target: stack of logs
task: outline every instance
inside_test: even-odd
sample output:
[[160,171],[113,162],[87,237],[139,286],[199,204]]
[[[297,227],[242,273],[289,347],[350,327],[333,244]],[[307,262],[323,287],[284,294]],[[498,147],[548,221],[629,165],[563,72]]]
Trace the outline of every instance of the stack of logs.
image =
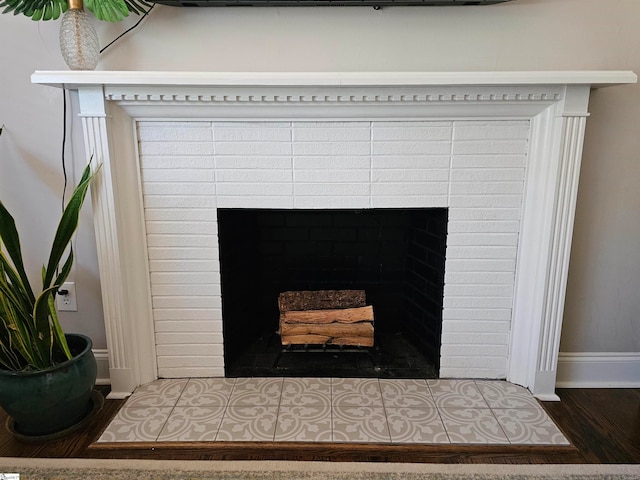
[[371,305],[366,306],[366,299],[364,290],[323,290],[321,291],[292,291],[280,293],[278,301],[280,313],[280,333],[282,345],[331,345],[372,347],[374,344],[373,309]]

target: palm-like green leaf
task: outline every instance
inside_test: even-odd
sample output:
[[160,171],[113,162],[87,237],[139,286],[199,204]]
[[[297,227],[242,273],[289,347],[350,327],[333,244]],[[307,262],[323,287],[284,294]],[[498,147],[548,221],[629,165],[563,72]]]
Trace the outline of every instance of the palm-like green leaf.
[[[54,20],[59,18],[68,8],[68,4],[67,0],[0,0],[0,8],[3,14],[13,12],[15,15],[22,14],[31,18],[35,21],[44,20]],[[138,15],[143,14],[152,6],[143,0],[85,0],[84,3],[87,9],[91,11],[100,20],[111,22],[121,21],[128,16],[130,12]]]
[[54,20],[59,18],[61,14],[65,12],[68,7],[67,0],[2,0],[0,3],[0,8],[4,8],[3,13],[8,13],[13,12],[15,15],[22,14],[31,18],[36,21],[41,20]]

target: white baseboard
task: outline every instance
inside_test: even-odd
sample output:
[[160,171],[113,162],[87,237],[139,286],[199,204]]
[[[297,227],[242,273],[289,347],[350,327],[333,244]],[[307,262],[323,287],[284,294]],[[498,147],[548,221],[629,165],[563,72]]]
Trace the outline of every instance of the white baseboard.
[[110,385],[111,383],[109,369],[109,357],[107,349],[93,349],[93,352],[96,359],[97,365],[97,376],[96,385]]
[[640,388],[640,352],[559,352],[556,386],[560,388]]
[[[640,388],[640,353],[600,352],[559,352],[558,367],[556,384],[557,388]],[[108,349],[95,349],[94,353],[98,366],[97,385],[110,385]]]

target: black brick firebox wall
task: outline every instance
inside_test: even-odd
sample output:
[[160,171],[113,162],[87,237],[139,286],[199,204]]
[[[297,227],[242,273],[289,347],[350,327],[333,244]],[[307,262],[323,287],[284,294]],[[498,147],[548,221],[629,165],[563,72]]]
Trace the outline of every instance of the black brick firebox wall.
[[233,365],[257,339],[272,337],[278,328],[277,298],[280,292],[290,290],[365,289],[368,304],[374,305],[377,350],[384,347],[383,335],[402,335],[412,347],[431,362],[437,372],[439,368],[445,254],[448,214],[447,209],[349,209],[327,210],[218,209],[218,218],[223,307],[223,325],[226,366]]

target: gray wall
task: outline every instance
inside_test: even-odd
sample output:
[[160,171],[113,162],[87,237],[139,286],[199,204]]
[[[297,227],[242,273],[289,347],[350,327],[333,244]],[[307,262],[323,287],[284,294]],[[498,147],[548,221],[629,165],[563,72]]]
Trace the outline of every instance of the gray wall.
[[[378,11],[368,8],[176,9],[159,5],[138,29],[103,54],[98,70],[264,71],[438,71],[491,70],[587,70],[604,69],[640,71],[640,2],[636,0],[517,0],[503,5],[482,7],[388,8]],[[640,352],[640,218],[640,128],[640,85],[600,89],[592,96],[581,179],[561,350],[568,352]],[[0,139],[0,197],[16,216],[23,234],[29,272],[37,279],[57,221],[61,188],[60,157],[62,96],[59,90],[29,83],[33,70],[66,69],[57,47],[57,22],[36,23],[22,17],[0,15],[0,124],[5,123],[5,133]],[[77,262],[71,279],[78,284],[79,312],[62,316],[65,328],[92,335],[97,348],[106,348],[90,208],[85,210],[76,244]],[[83,167],[82,139],[77,120],[68,146],[70,167],[76,176]],[[135,17],[117,25],[99,24],[98,29],[103,45],[136,21]]]

